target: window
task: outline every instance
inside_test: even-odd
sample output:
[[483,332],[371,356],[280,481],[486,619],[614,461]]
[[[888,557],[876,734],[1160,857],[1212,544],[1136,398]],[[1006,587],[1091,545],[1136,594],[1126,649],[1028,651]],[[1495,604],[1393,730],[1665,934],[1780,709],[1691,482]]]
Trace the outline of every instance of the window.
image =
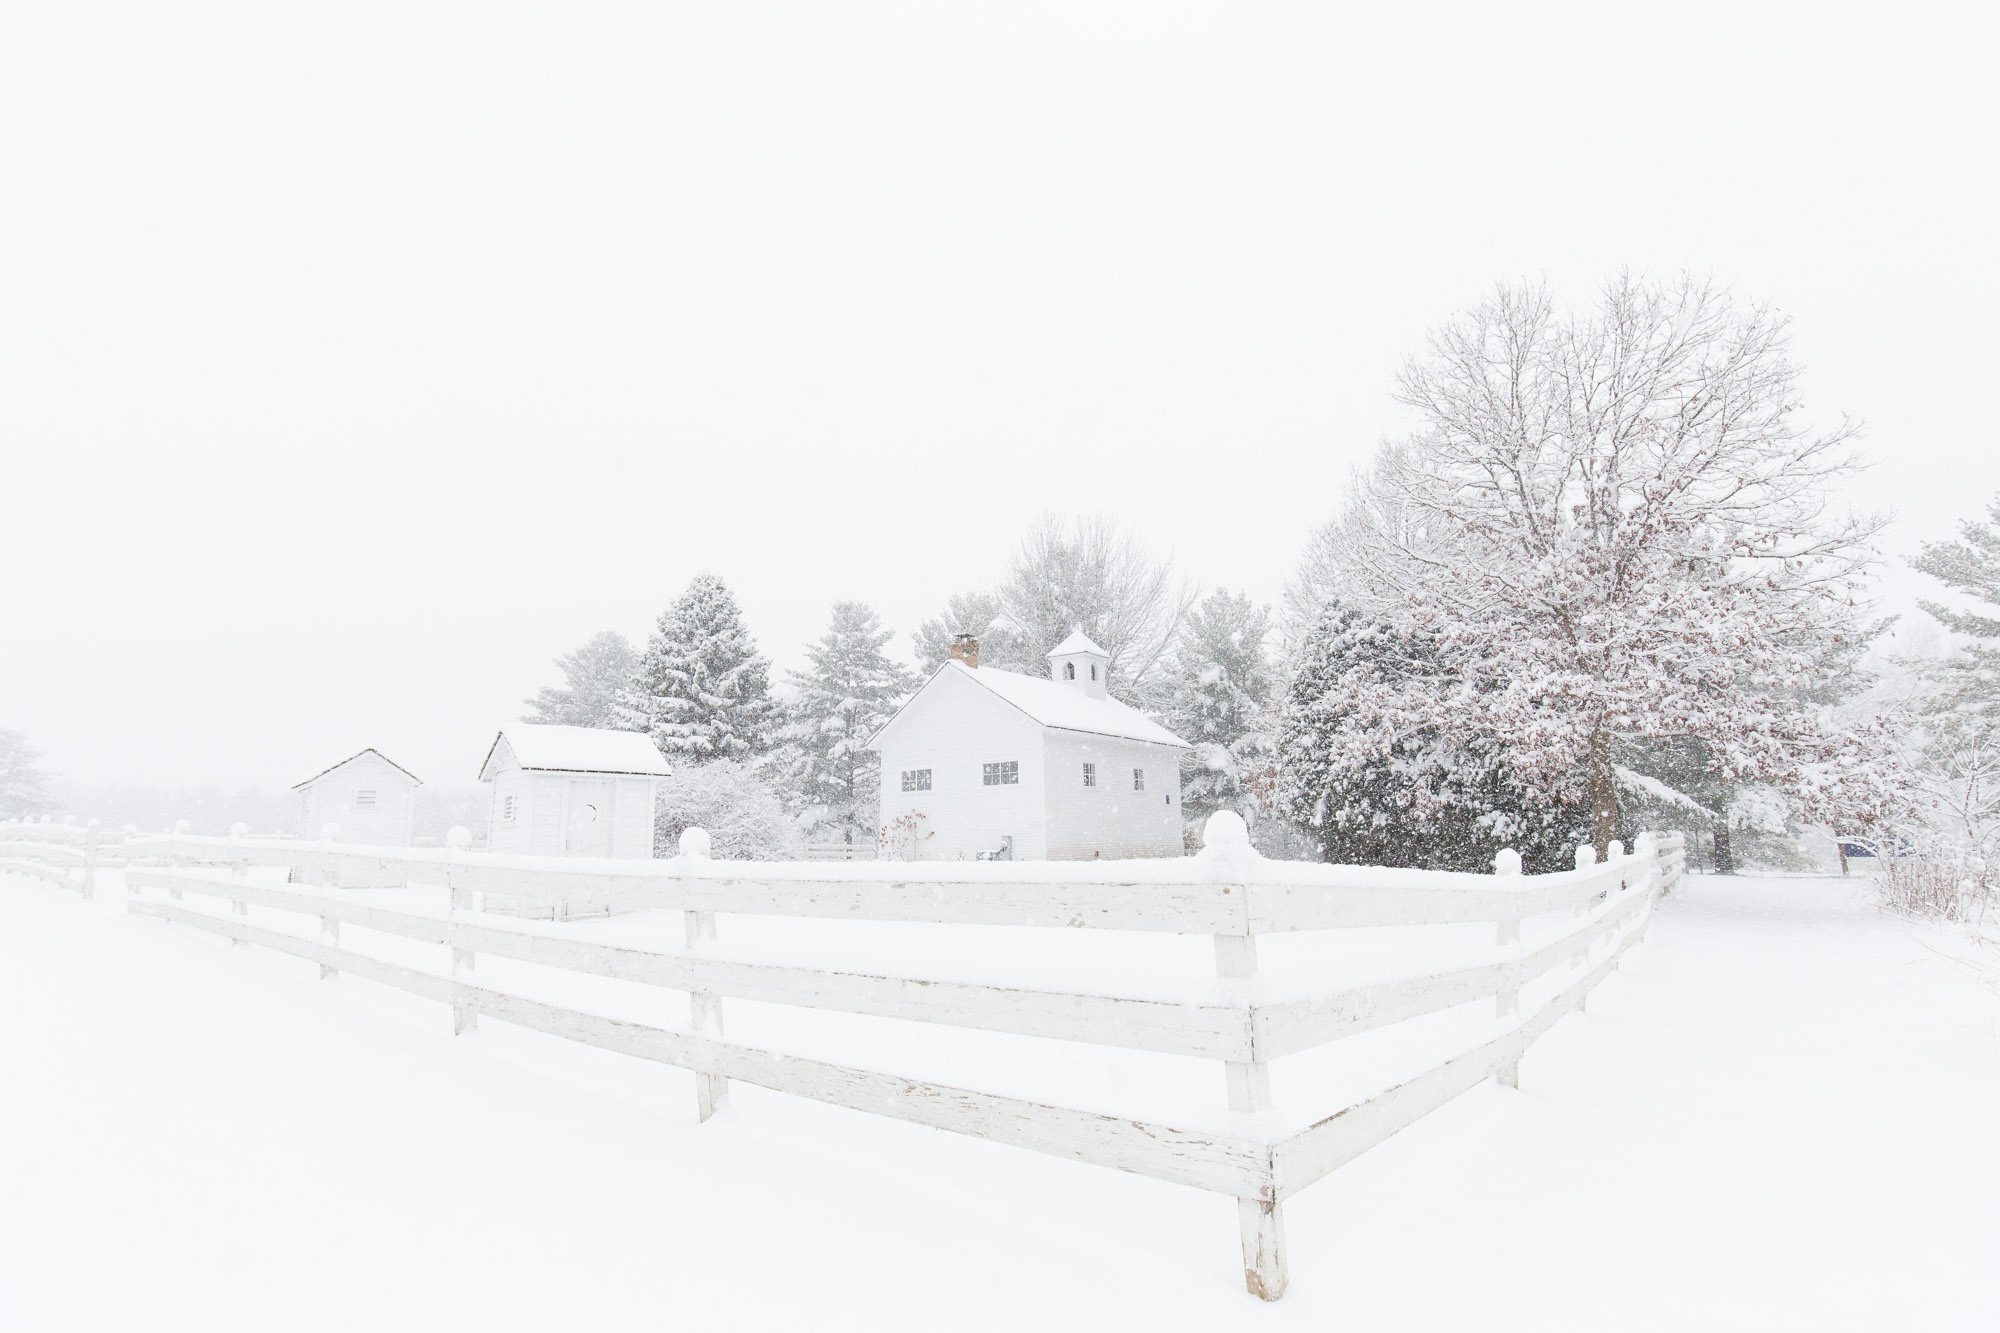
[[1083,772],[1083,786],[1088,787],[1096,787],[1097,781],[1096,764],[1086,761],[1082,766]]
[[1018,785],[1018,761],[1006,761],[983,764],[983,786]]
[[1143,769],[1135,768],[1133,771],[1133,788],[1136,792],[1145,790],[1145,775]]
[[1090,679],[1095,682],[1098,678],[1098,668],[1096,664],[1092,664],[1090,668]]
[[372,789],[357,789],[354,795],[354,804],[356,808],[368,808],[376,805],[376,792]]
[[515,808],[516,796],[509,794],[503,798],[501,814],[502,821],[506,823],[512,823],[515,817]]
[[901,774],[901,790],[906,792],[932,790],[932,769],[926,768],[917,770],[904,770]]
[[1064,678],[1067,680],[1074,680],[1076,676],[1075,666],[1074,662],[1064,663]]

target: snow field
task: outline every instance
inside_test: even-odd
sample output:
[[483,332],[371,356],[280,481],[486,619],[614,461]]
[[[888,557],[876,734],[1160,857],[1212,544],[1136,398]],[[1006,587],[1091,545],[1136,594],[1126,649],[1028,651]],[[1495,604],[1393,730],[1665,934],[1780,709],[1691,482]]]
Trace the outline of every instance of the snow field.
[[[2000,1005],[1905,928],[1870,912],[1850,882],[1691,879],[1662,905],[1645,947],[1523,1061],[1523,1091],[1480,1087],[1286,1204],[1293,1284],[1268,1308],[1241,1293],[1232,1208],[1215,1196],[737,1086],[730,1111],[693,1125],[692,1077],[493,1024],[454,1042],[444,1008],[258,949],[123,915],[115,874],[95,904],[19,878],[0,880],[0,1065],[9,1077],[0,1183],[0,1325],[23,1328],[656,1325],[710,1313],[719,1323],[1368,1327],[1991,1327]],[[778,1043],[783,1018],[841,1019],[829,1030],[789,1030],[817,1052],[851,1040],[856,1062],[931,1075],[925,1065],[984,1074],[958,1081],[1019,1092],[1006,1048],[985,1034],[727,1002],[730,1035]],[[1074,1105],[1139,1098],[1220,1106],[1212,1064],[1046,1041],[1076,1066],[1044,1070]],[[1006,971],[1009,949],[1144,944],[1156,985],[1196,987],[1208,942],[1098,932],[1028,932],[1020,947],[1003,940],[984,965]],[[949,955],[951,927],[873,931],[841,960],[904,966],[928,951],[941,975],[968,964]],[[676,991],[602,999],[651,1005],[650,1022],[685,1019]],[[724,946],[785,949],[725,917]],[[578,924],[605,933],[663,931],[678,921]],[[1277,1106],[1296,1105],[1280,1060]],[[1152,1065],[1192,1067],[1167,1086]]]

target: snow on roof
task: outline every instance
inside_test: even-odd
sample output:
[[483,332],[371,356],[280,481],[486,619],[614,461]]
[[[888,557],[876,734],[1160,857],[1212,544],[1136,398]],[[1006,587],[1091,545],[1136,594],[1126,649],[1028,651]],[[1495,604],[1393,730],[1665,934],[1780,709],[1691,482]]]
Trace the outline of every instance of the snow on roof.
[[422,785],[421,779],[402,766],[389,759],[378,750],[370,746],[291,785],[294,790],[308,785],[344,766],[367,755],[372,754],[411,779],[414,784]]
[[1052,658],[1085,653],[1108,657],[1108,653],[1094,642],[1079,627],[1060,644],[1045,656]]
[[[958,661],[948,661],[931,680],[947,671],[955,671],[983,686],[1045,727],[1129,739],[1189,750],[1190,745],[1128,705],[1111,698],[1091,695],[1073,685],[993,668],[971,668]],[[870,739],[870,746],[903,714],[901,710]]]
[[649,736],[641,732],[559,725],[519,723],[499,731],[481,768],[480,779],[485,780],[501,741],[505,741],[522,770],[560,771],[667,776],[671,770]]

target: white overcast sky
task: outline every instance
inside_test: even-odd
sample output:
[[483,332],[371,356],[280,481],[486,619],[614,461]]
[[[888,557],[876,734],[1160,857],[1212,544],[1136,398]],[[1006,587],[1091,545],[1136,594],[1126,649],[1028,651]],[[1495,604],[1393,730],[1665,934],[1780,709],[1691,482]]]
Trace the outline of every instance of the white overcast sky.
[[2000,491],[1993,391],[2000,349],[1998,6],[1614,6],[1004,3],[238,4],[15,0],[0,17],[0,725],[28,731],[51,769],[83,782],[286,782],[370,744],[438,783],[470,782],[492,733],[551,672],[550,657],[606,626],[637,636],[698,570],[726,576],[766,651],[791,664],[837,598],[865,598],[905,632],[955,590],[993,582],[1027,520],[1048,509],[1116,514],[1196,577],[1276,600],[1310,528],[1334,511],[1347,471],[1398,425],[1389,381],[1429,326],[1506,278],[1543,276],[1578,299],[1616,267],[1705,271],[1792,314],[1815,417],[1861,416],[1877,465],[1855,498],[1899,513],[1887,547],[1904,553]]

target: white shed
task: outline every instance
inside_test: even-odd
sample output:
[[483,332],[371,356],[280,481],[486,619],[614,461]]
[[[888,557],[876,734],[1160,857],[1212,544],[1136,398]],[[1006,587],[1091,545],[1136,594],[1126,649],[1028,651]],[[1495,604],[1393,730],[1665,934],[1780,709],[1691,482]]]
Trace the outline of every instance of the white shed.
[[658,780],[669,773],[667,764],[648,735],[630,731],[522,723],[499,731],[478,777],[493,784],[488,847],[495,852],[533,855],[646,859],[652,858]]
[[338,825],[344,843],[373,846],[409,846],[411,841],[415,789],[422,784],[419,778],[370,747],[295,784],[296,837],[317,840],[328,825]]
[[1080,859],[1176,856],[1184,854],[1179,769],[1186,742],[1107,693],[1108,655],[1079,630],[1049,655],[1050,679],[978,666],[978,641],[962,634],[953,643],[952,656],[868,743],[881,757],[881,815],[889,855],[920,859]]

